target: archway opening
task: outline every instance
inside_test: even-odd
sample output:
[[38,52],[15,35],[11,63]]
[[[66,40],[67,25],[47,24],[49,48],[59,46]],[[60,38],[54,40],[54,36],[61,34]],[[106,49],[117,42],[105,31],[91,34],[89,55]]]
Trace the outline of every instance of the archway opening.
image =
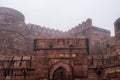
[[64,67],[60,67],[54,71],[53,76],[53,80],[71,80],[69,78],[69,74],[66,69],[62,68]]
[[59,62],[58,62],[51,66],[49,70],[49,80],[73,80],[73,76],[72,69],[73,69],[70,65],[65,63],[61,61]]

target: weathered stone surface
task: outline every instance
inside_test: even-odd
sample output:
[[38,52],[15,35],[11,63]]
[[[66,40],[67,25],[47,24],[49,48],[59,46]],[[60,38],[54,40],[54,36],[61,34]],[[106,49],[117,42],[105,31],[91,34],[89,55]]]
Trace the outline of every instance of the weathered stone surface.
[[0,80],[16,80],[14,79],[20,80],[24,80],[25,79],[30,80],[34,80],[34,76],[33,73],[34,75],[33,61],[33,57],[31,56],[7,56],[9,55],[4,56],[0,55]]
[[[49,38],[45,39],[41,38],[43,39],[36,39],[35,41],[35,45],[34,45],[36,61],[35,60],[36,64],[36,68],[38,66],[40,70],[36,72],[36,76],[38,74],[41,79],[44,78],[48,78],[49,80],[53,80],[55,78],[55,75],[53,79],[53,76],[52,76],[56,70],[60,68],[63,68],[68,71],[65,73],[69,75],[70,76],[66,79],[68,80],[72,80],[79,77],[79,79],[81,79],[80,76],[82,77],[86,77],[87,75],[87,57],[86,55],[88,54],[87,49],[88,48],[86,44],[86,38]],[[60,75],[55,74],[57,75],[56,77]],[[72,75],[74,75],[74,79],[73,77]],[[44,75],[41,75],[39,74],[43,74]],[[45,61],[47,62],[42,62]],[[49,74],[49,77],[48,76]]]
[[[120,54],[120,18],[116,20],[114,24],[115,32],[115,36],[113,37],[110,36],[110,32],[111,31],[100,28],[93,26],[92,21],[91,19],[88,19],[82,23],[65,32],[48,28],[33,24],[27,24],[23,21],[25,21],[24,15],[18,11],[13,9],[2,7],[0,7],[0,54],[3,56],[0,56],[0,80],[10,79],[11,80],[15,80],[15,78],[18,80],[25,80],[23,79],[32,80],[59,80],[57,79],[66,80],[120,80]],[[22,66],[18,65],[22,62]],[[32,64],[32,67],[28,66]]]

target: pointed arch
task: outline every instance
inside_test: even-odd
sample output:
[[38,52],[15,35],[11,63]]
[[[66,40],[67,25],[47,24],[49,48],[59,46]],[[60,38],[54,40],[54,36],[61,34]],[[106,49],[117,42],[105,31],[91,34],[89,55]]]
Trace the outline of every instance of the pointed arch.
[[68,64],[62,61],[58,62],[54,64],[50,67],[49,74],[49,80],[53,80],[53,76],[55,71],[60,68],[61,68],[65,69],[69,77],[69,80],[72,80],[72,75],[73,71],[71,65]]

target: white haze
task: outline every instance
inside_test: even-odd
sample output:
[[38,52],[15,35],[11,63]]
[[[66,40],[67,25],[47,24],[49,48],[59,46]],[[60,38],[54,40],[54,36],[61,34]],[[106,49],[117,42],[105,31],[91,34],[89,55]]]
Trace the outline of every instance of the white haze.
[[114,25],[113,25],[115,20],[120,17],[120,0],[0,0],[0,6],[3,7],[7,7],[15,9],[19,11],[24,14],[25,18],[26,18],[25,22],[27,23],[31,23],[47,27],[57,29],[64,31],[65,31],[72,28],[73,27],[81,23],[87,19],[87,18],[91,18],[93,22],[93,25],[99,27],[113,31],[112,32],[112,36],[114,33]]

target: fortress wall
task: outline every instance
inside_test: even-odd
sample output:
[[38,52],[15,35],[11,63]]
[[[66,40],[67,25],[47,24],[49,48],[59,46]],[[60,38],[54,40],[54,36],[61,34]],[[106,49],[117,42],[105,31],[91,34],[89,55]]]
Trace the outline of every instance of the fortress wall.
[[[40,25],[35,25],[35,24],[27,24],[24,22],[25,21],[25,18],[23,14],[16,10],[13,9],[10,9],[10,8],[0,7],[0,34],[1,36],[0,36],[0,43],[2,44],[0,45],[0,54],[8,54],[9,53],[9,54],[19,54],[20,53],[20,54],[23,53],[23,54],[32,54],[33,53],[33,42],[34,42],[34,39],[41,37],[40,38],[42,37],[42,38],[46,38],[46,37],[73,37],[73,36],[76,36],[76,35],[80,37],[83,37],[83,36],[88,38],[91,38],[91,36],[93,36],[97,34],[95,32],[97,30],[97,31],[102,33],[102,36],[104,32],[106,32],[107,30],[104,30],[104,29],[99,29],[94,27],[94,26],[92,26],[92,20],[88,18],[87,20],[82,22],[82,24],[79,24],[73,28],[67,31],[66,32],[60,31],[59,30],[51,29],[50,28],[42,27]],[[109,35],[109,34],[106,35],[106,33],[105,34],[106,36]],[[109,31],[107,32],[108,33]],[[91,32],[91,31],[93,31]],[[94,34],[95,33],[95,34]],[[100,34],[101,35],[101,34]],[[92,40],[92,39],[91,39]],[[93,42],[94,42],[94,41]],[[12,46],[11,46],[12,45]]]
[[27,51],[26,43],[26,39],[25,34],[26,36],[25,31],[26,29],[24,21],[25,20],[23,14],[22,14],[19,12],[13,9],[2,7],[0,7],[0,36],[1,34],[0,39],[0,45],[1,43],[0,48],[0,54],[19,54],[26,53]]

